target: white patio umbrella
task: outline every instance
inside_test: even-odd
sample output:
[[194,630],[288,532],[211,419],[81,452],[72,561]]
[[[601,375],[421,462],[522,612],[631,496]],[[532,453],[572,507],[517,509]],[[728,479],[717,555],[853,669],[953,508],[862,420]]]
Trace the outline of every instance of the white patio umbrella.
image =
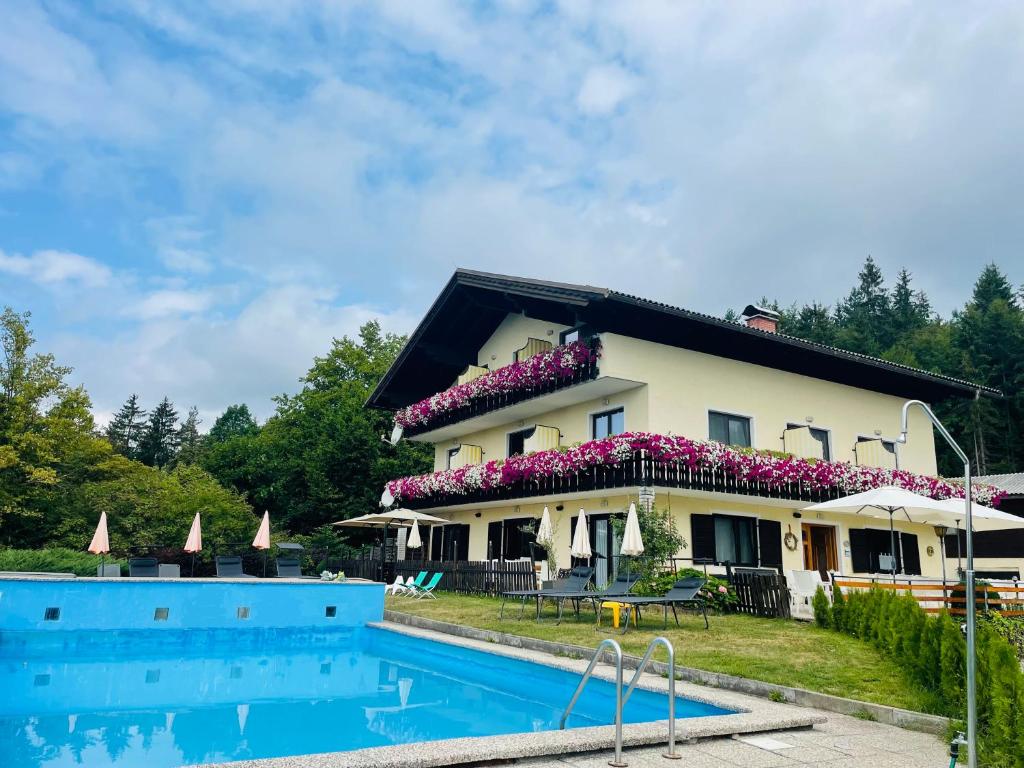
[[545,505],[536,534],[536,542],[540,545],[546,548],[550,546],[553,542],[553,533],[551,520],[549,510]]
[[100,574],[105,575],[104,567],[105,565],[104,555],[110,551],[106,512],[102,511],[100,516],[96,530],[88,548],[88,552],[101,555]]
[[386,561],[388,530],[391,526],[404,527],[410,527],[422,523],[430,525],[448,525],[451,521],[424,513],[402,508],[393,510],[379,513],[374,513],[332,523],[333,526],[346,527],[379,528],[383,529],[382,565],[382,577],[387,579],[388,575],[383,567]]
[[638,518],[636,504],[631,502],[627,515],[620,554],[626,556],[640,556],[644,551],[644,546],[641,535]]
[[882,519],[888,518],[890,530],[891,562],[891,572],[894,583],[896,578],[896,553],[894,519],[896,515],[910,522],[934,525],[951,520],[950,514],[940,501],[923,496],[897,486],[884,486],[878,488],[806,507],[804,511],[823,511]]
[[[1024,518],[990,507],[972,501],[971,508],[973,520],[973,526],[974,530],[987,531],[1001,530],[1024,527]],[[964,520],[965,512],[964,498],[950,498],[940,502],[948,511],[955,521],[955,527],[959,528],[959,524]]]
[[200,513],[197,512],[192,523],[184,548],[184,552],[192,554],[190,576],[194,576],[194,571],[195,553],[202,550],[202,541]]
[[257,533],[251,545],[257,549],[265,550],[269,549],[271,545],[270,536],[270,526],[269,511],[265,511],[264,515],[262,519]]
[[418,522],[414,521],[410,532],[406,542],[406,547],[408,548],[417,549],[421,547],[422,543],[420,535]]
[[582,507],[579,512],[578,521],[573,539],[570,553],[572,557],[589,560],[592,556],[589,538],[589,533],[586,513]]

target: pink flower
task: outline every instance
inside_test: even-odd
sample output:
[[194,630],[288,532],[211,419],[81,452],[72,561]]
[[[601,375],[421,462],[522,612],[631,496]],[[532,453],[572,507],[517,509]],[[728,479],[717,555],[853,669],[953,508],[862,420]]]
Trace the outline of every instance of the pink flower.
[[[615,466],[635,456],[665,465],[675,465],[694,471],[720,471],[736,480],[738,494],[748,486],[752,493],[783,488],[796,493],[807,490],[836,492],[845,495],[885,485],[895,485],[936,499],[963,498],[963,486],[953,481],[919,475],[903,470],[856,466],[845,462],[816,461],[734,448],[719,443],[644,432],[631,432],[587,442],[564,450],[554,449],[423,475],[392,480],[386,485],[396,500],[426,499],[437,496],[455,496],[547,478],[572,476],[598,466]],[[1005,495],[1003,491],[987,485],[974,485],[974,499],[983,505],[997,505]]]
[[727,588],[723,585],[718,586],[718,592],[722,594],[726,594],[728,592]]

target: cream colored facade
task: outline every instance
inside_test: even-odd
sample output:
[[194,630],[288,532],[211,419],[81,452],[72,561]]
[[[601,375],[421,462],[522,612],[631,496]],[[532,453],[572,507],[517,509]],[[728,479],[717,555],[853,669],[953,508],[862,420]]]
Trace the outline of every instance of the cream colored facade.
[[[897,436],[903,398],[730,359],[614,334],[599,334],[602,348],[598,383],[578,385],[579,397],[545,411],[545,398],[518,408],[514,418],[480,427],[478,418],[456,426],[457,432],[435,442],[435,470],[448,468],[450,452],[462,445],[479,446],[481,461],[506,458],[509,434],[539,425],[557,429],[563,447],[591,439],[593,415],[622,407],[624,431],[648,431],[708,440],[710,410],[749,418],[753,448],[781,451],[787,446],[782,435],[790,424],[827,430],[830,459],[855,463],[858,440],[893,439]],[[683,490],[656,488],[656,506],[671,509],[674,522],[690,545],[692,514],[719,515],[774,520],[781,525],[781,534],[794,533],[796,548],[782,547],[783,568],[808,568],[801,539],[803,523],[832,528],[836,570],[847,575],[854,573],[850,549],[850,528],[889,528],[884,521],[801,512],[804,502]],[[592,492],[583,496],[534,498],[427,510],[469,526],[468,559],[481,560],[496,554],[488,551],[488,524],[508,518],[538,518],[546,505],[553,515],[559,564],[568,566],[571,521],[581,508],[597,516],[623,514],[638,490]],[[466,361],[493,369],[510,363],[529,338],[557,343],[566,327],[519,315],[509,315],[480,349],[476,360]],[[898,467],[926,475],[936,474],[935,447],[931,424],[916,410],[910,423],[910,442],[895,449]],[[915,534],[922,575],[938,576],[942,573],[941,546],[931,527],[898,523],[896,529]],[[414,439],[432,441],[431,433]],[[588,387],[603,394],[588,396]],[[678,554],[690,558],[689,547]],[[952,575],[956,560],[946,566]],[[601,381],[615,383],[601,389]]]

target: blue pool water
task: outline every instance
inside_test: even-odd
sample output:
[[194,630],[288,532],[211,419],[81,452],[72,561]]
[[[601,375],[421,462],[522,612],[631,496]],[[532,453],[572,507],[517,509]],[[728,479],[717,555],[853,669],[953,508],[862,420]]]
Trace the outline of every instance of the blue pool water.
[[[557,729],[559,717],[578,680],[576,675],[536,664],[369,628],[305,629],[289,630],[203,630],[70,632],[0,646],[0,766],[35,768],[65,766],[167,768],[180,765],[346,750],[468,736],[482,736]],[[575,727],[612,723],[613,686],[594,679],[581,698],[568,725]],[[638,723],[666,718],[666,696],[638,689],[627,704],[624,721]],[[709,705],[679,698],[677,716],[694,717],[729,713]]]

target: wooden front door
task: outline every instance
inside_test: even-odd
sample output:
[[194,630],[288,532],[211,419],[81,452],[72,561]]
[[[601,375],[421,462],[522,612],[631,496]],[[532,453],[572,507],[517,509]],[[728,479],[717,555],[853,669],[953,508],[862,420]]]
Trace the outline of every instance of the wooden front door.
[[817,570],[826,580],[828,571],[838,571],[838,557],[836,545],[835,527],[803,523],[802,532],[804,555],[804,566],[806,570]]

